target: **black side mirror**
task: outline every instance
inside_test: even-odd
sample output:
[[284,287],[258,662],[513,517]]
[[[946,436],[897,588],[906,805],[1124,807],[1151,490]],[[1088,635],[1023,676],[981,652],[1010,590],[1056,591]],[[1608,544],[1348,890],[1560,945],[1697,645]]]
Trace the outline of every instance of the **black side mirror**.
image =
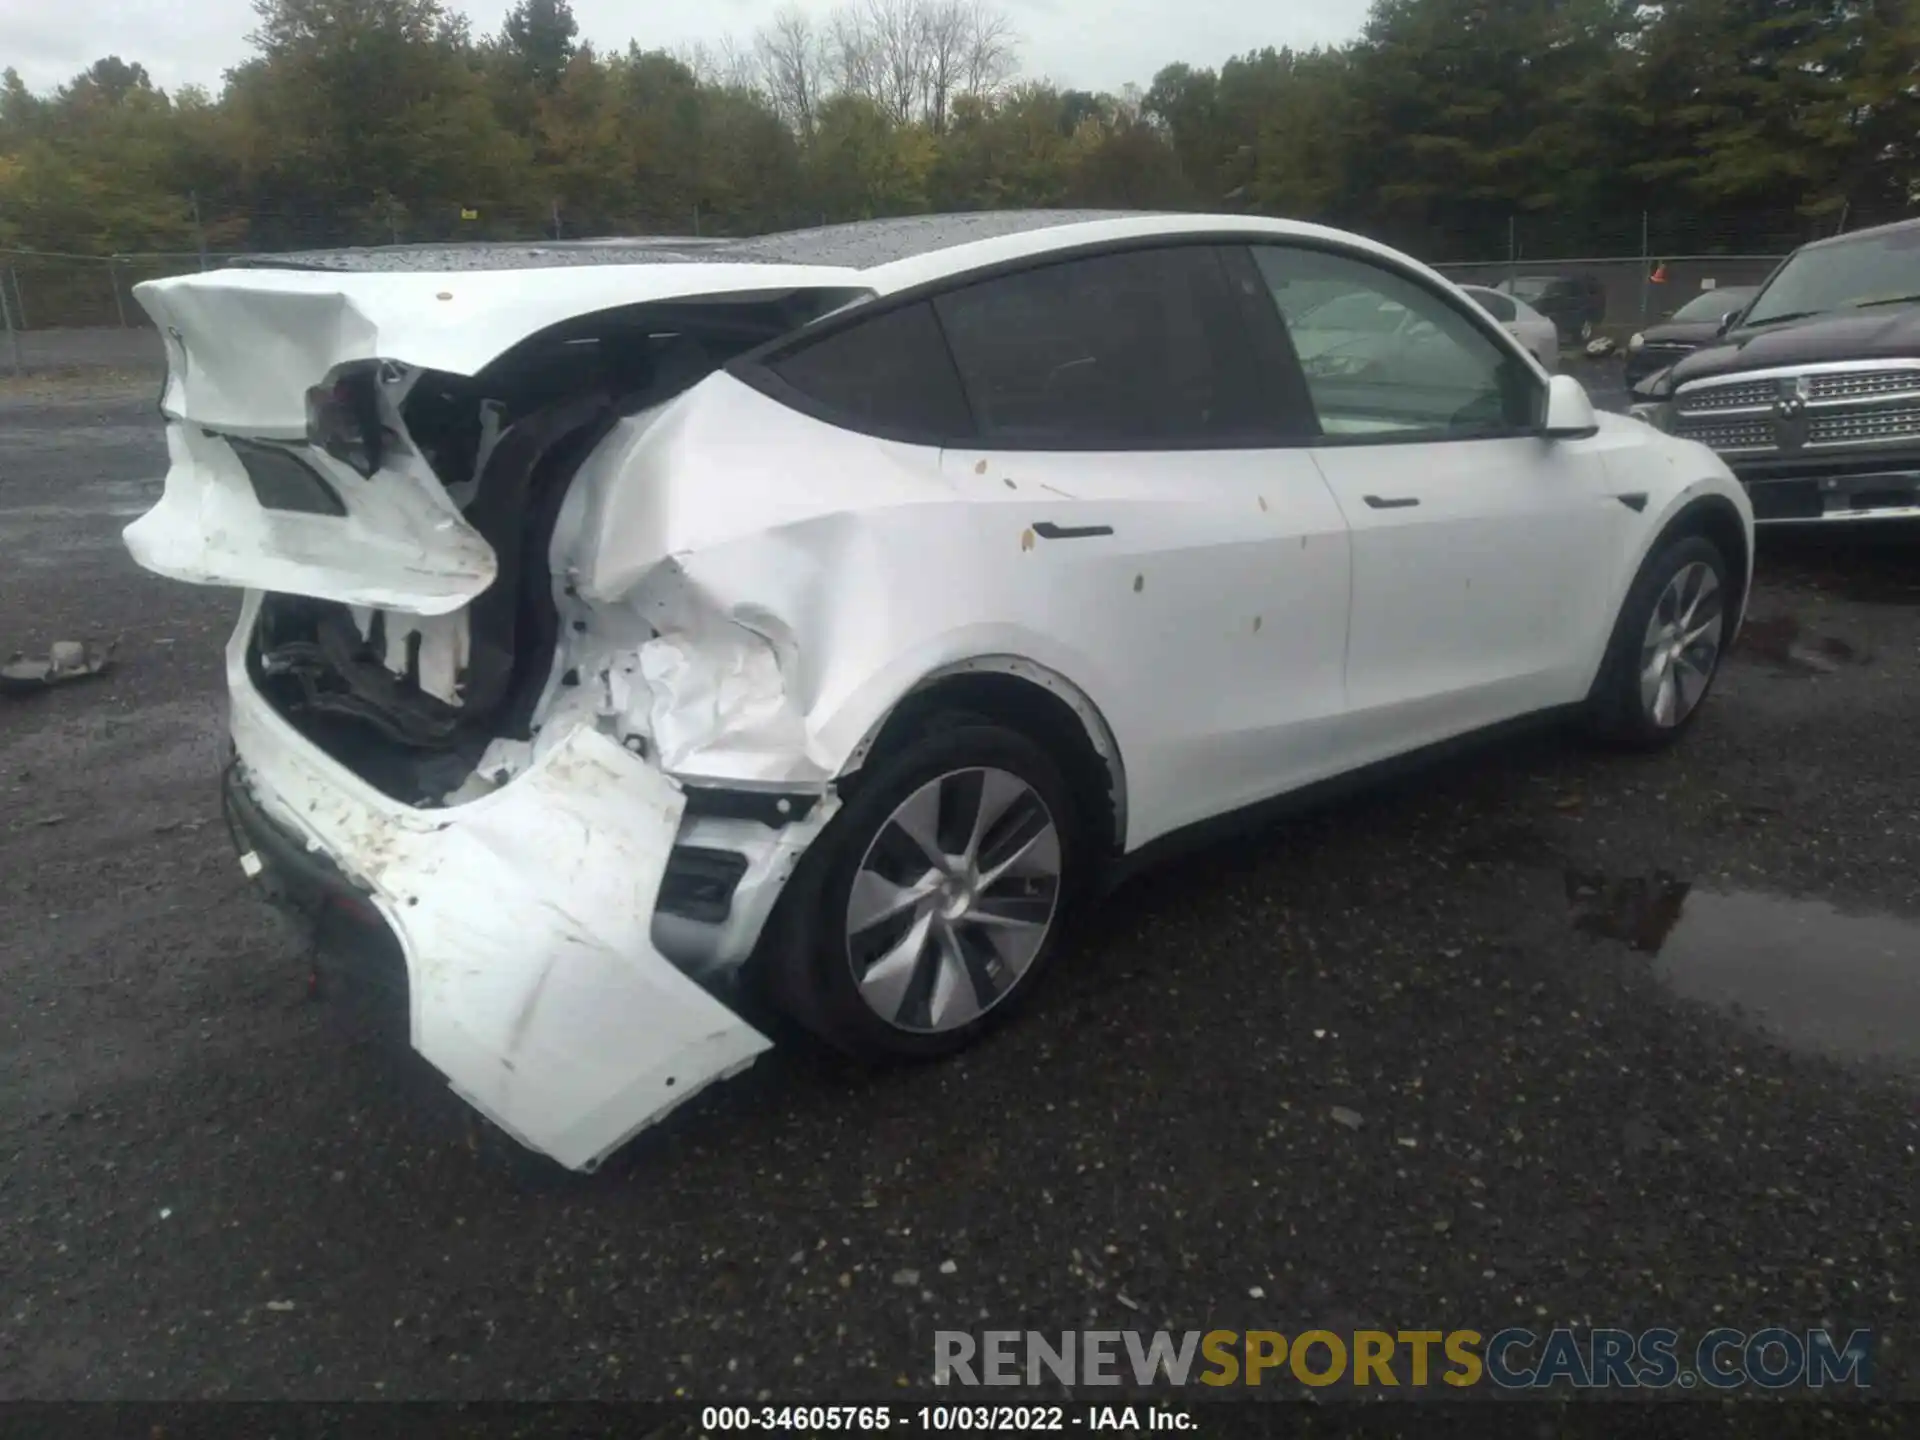
[[1717,327],[1716,335],[1723,336],[1727,334],[1736,326],[1741,314],[1741,310],[1736,309],[1722,316]]

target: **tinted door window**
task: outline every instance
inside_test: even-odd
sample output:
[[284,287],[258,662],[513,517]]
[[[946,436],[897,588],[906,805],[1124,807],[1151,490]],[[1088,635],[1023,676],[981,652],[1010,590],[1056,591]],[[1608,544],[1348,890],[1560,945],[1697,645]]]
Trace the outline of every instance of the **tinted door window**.
[[1256,246],[1254,251],[1259,270],[1290,332],[1322,431],[1329,437],[1464,438],[1511,433],[1532,427],[1540,387],[1523,362],[1465,313],[1426,286],[1376,264],[1329,252],[1282,246]]
[[854,429],[932,443],[968,438],[973,429],[958,377],[930,306],[924,302],[883,313],[801,345],[768,361],[768,369],[832,421]]
[[1220,253],[1211,246],[1182,246],[1067,261],[979,282],[934,300],[983,442],[1022,448],[1081,449],[1197,448],[1264,443],[1278,431]]

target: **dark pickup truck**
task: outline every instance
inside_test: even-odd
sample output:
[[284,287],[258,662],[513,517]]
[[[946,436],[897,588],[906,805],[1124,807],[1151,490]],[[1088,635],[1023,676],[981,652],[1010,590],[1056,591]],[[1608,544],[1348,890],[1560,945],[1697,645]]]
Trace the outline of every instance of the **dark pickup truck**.
[[1920,518],[1920,221],[1910,221],[1809,243],[1784,260],[1748,304],[1725,319],[1718,340],[1639,382],[1632,392],[1634,415],[1671,433],[1702,442],[1717,452],[1747,488],[1757,523],[1857,522]]

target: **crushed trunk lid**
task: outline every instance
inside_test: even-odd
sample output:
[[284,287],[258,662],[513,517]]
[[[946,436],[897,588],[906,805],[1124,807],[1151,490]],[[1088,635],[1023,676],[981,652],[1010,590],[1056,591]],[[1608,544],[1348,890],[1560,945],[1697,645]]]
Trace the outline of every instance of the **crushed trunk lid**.
[[449,614],[489,589],[500,568],[493,548],[468,519],[450,487],[473,477],[440,475],[408,434],[401,408],[423,373],[475,377],[525,341],[573,322],[671,301],[730,306],[769,302],[797,293],[821,296],[821,307],[859,293],[854,272],[817,266],[716,263],[662,263],[450,273],[339,273],[265,269],[230,270],[147,282],[134,291],[164,337],[169,372],[159,407],[168,423],[169,468],[161,501],[124,532],[128,549],[144,568],[186,582],[279,592],[422,615]]

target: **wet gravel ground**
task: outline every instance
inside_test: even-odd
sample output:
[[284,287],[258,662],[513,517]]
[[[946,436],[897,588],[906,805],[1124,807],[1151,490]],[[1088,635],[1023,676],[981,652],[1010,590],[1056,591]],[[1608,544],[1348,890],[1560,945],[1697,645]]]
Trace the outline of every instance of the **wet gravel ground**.
[[106,369],[121,378],[150,375],[155,392],[164,367],[164,347],[157,330],[147,326],[131,325],[126,327],[40,328],[0,334],[0,380],[9,383],[25,378],[64,376],[79,380]]
[[[1875,1022],[1920,988],[1920,563],[1914,543],[1766,547],[1753,635],[1684,746],[1652,760],[1598,756],[1552,737],[1516,743],[1155,874],[1103,906],[1023,1021],[956,1062],[874,1077],[781,1052],[693,1102],[586,1179],[514,1158],[361,1006],[307,998],[305,959],[250,897],[217,815],[215,777],[223,755],[218,659],[232,600],[138,572],[116,533],[152,497],[164,454],[146,391],[64,385],[0,395],[0,646],[119,637],[117,671],[0,710],[0,1397],[880,1397],[926,1382],[937,1328],[1498,1328],[1504,1324],[1875,1328],[1878,1392],[1917,1396],[1916,1088],[1909,1054]],[[1741,946],[1780,942],[1776,925],[1692,932],[1714,962],[1703,978],[1670,952],[1699,894],[1817,900],[1787,968],[1834,966],[1839,997],[1817,1036],[1746,986]],[[1886,956],[1855,969],[1824,916],[1877,916]]]

